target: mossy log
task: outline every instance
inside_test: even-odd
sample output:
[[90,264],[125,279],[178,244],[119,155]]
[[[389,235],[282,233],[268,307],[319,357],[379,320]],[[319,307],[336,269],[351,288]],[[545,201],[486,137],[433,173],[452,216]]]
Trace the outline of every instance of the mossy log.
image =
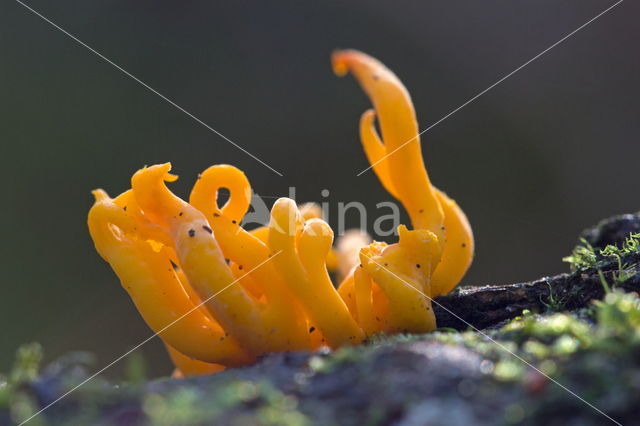
[[[147,382],[133,381],[116,385],[100,376],[90,379],[89,356],[71,353],[38,372],[39,353],[37,345],[21,349],[12,378],[28,378],[0,388],[0,424],[11,424],[17,417],[24,419],[55,402],[32,423],[124,425],[173,424],[196,425],[206,424],[371,425],[465,425],[492,426],[498,424],[563,424],[600,425],[608,421],[604,413],[622,424],[638,424],[637,408],[640,404],[638,341],[637,313],[626,318],[621,308],[609,302],[594,308],[594,315],[529,315],[511,324],[510,330],[491,330],[492,337],[515,351],[491,344],[476,333],[431,333],[419,335],[377,336],[365,344],[331,351],[276,353],[266,355],[253,365],[188,379],[160,379]],[[571,311],[590,306],[593,300],[604,297],[604,283],[631,291],[640,291],[640,250],[627,251],[621,260],[603,255],[595,249],[591,268],[525,283],[461,289],[433,303],[439,326],[458,329],[495,327],[527,309],[540,312],[551,309]],[[634,215],[609,219],[582,235],[595,248],[610,244],[621,245],[630,232],[640,231],[640,219]],[[556,386],[542,373],[543,363],[554,368],[553,379],[564,386]],[[513,359],[513,354],[536,366],[535,370]],[[616,314],[599,323],[603,309]],[[588,397],[589,406],[566,390]],[[78,382],[83,386],[69,393]],[[557,329],[558,318],[565,328]],[[621,281],[619,269],[626,271]],[[529,327],[517,326],[526,321]]]
[[[447,295],[435,299],[433,306],[438,326],[462,330],[473,328],[481,329],[497,325],[504,321],[520,315],[525,308],[538,313],[548,310],[550,306],[559,305],[564,309],[573,311],[590,305],[593,299],[602,299],[605,293],[603,279],[609,284],[628,291],[640,291],[640,253],[631,253],[624,257],[619,265],[617,258],[600,257],[596,267],[565,274],[542,278],[535,281],[515,284],[478,287],[462,288]],[[627,214],[606,219],[596,226],[584,231],[582,237],[597,250],[609,245],[621,245],[630,233],[640,232],[640,215]],[[625,266],[626,280],[619,282],[618,276],[621,263]]]

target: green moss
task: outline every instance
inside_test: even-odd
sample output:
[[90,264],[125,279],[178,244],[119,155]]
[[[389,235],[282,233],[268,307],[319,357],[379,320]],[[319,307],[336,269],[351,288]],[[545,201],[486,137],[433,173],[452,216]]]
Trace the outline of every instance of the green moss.
[[125,371],[125,376],[128,382],[132,384],[140,384],[146,381],[147,377],[146,370],[146,363],[143,356],[140,352],[133,352],[126,358]]
[[631,254],[636,254],[640,253],[640,233],[630,233],[620,247],[613,245],[608,245],[602,249],[592,247],[585,238],[581,238],[579,243],[574,249],[571,255],[561,259],[570,264],[572,271],[575,271],[590,268],[598,268],[598,264],[602,259],[611,258],[617,260],[619,270],[616,279],[617,282],[623,282],[636,272],[632,270],[634,265],[627,265],[623,263],[623,258]]
[[614,245],[608,245],[600,252],[603,256],[607,256],[620,258],[632,253],[638,253],[640,250],[640,233],[631,233],[625,240],[620,248]]
[[[12,369],[7,376],[0,376],[0,409],[7,410],[14,421],[19,423],[27,419],[38,411],[37,401],[33,397],[23,386],[33,381],[38,375],[43,355],[42,347],[37,343],[31,343],[20,346],[16,352],[16,358]],[[41,419],[35,418],[32,424],[36,425],[43,424]]]
[[640,344],[640,300],[637,294],[633,293],[624,293],[617,290],[606,295],[604,300],[596,302],[596,309],[595,314],[598,326],[595,334],[596,338],[595,344],[598,349],[605,350],[609,352],[631,351],[637,349]]
[[557,295],[555,290],[552,284],[547,280],[546,283],[549,288],[549,295],[546,300],[542,300],[542,302],[546,308],[547,311],[554,312],[561,312],[565,310],[565,306],[566,302],[565,298],[563,298]]
[[569,263],[572,271],[575,271],[592,267],[597,263],[597,257],[594,249],[585,238],[581,238],[578,245],[574,247],[572,254],[562,259],[565,262]]
[[512,355],[516,354],[526,361],[531,363],[547,374],[555,374],[558,370],[558,365],[568,362],[577,354],[626,353],[640,349],[640,302],[636,294],[629,294],[614,290],[606,296],[605,300],[596,302],[591,310],[586,312],[596,320],[594,325],[584,313],[557,313],[550,315],[536,315],[527,311],[498,330],[485,331],[486,337],[476,332],[452,333],[434,333],[426,338],[453,345],[463,345],[470,348],[492,362],[491,372],[497,380],[514,382],[522,380],[529,369],[525,363]]
[[354,363],[364,361],[371,352],[371,348],[364,346],[349,346],[343,347],[330,354],[315,355],[309,359],[309,366],[314,372],[321,373],[327,373],[332,371],[339,365],[347,363]]
[[[142,405],[151,425],[175,425],[228,424],[231,418],[235,419],[232,424],[245,424],[247,423],[261,425],[305,426],[310,424],[308,418],[297,410],[298,403],[296,398],[283,393],[266,381],[256,382],[245,380],[230,380],[222,385],[211,387],[200,387],[189,381],[182,386],[168,393],[152,393],[145,396]],[[251,414],[247,411],[245,416],[239,414],[249,407],[253,408]]]
[[538,316],[528,313],[509,323],[500,330],[499,336],[503,339],[515,342],[521,345],[528,341],[534,340],[544,344],[551,345],[560,337],[568,337],[576,340],[584,346],[590,345],[590,327],[587,323],[571,314],[558,313],[548,316]]
[[42,346],[38,343],[30,343],[20,346],[16,353],[16,359],[12,370],[9,376],[8,382],[15,385],[32,381],[37,377],[42,359],[43,355]]
[[413,334],[403,333],[393,334],[377,333],[369,337],[367,344],[372,347],[378,348],[379,347],[384,347],[392,345],[407,343],[422,339],[429,335]]

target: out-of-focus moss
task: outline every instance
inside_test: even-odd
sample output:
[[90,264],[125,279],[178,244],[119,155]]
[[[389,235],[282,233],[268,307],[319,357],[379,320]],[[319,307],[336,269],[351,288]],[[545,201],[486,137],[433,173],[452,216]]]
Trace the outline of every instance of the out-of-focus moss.
[[[37,343],[30,343],[20,346],[16,352],[16,358],[12,369],[6,377],[0,375],[0,409],[5,409],[13,422],[20,423],[27,419],[37,412],[39,408],[37,402],[33,396],[25,386],[37,378],[39,372],[43,354],[41,346]],[[34,419],[32,424],[36,426],[42,424],[42,419]]]
[[136,384],[140,384],[144,382],[147,378],[146,369],[146,364],[144,359],[142,355],[138,352],[133,352],[126,358],[125,373],[126,378],[129,383]]
[[327,354],[313,356],[309,361],[310,368],[315,371],[321,373],[327,373],[337,366],[344,363],[363,361],[371,351],[368,347],[364,346],[358,347],[348,346],[339,349],[329,355]]
[[[117,386],[97,378],[87,383],[33,423],[49,421],[67,424],[91,424],[109,417],[112,422],[135,418],[134,424],[174,425],[226,424],[235,425],[248,424],[302,426],[317,424],[385,424],[408,413],[432,412],[439,403],[460,406],[463,420],[478,424],[495,424],[496,416],[503,424],[539,424],[551,421],[573,421],[579,424],[597,424],[605,418],[552,381],[556,381],[623,423],[640,401],[640,378],[637,355],[640,351],[640,301],[636,295],[615,290],[582,312],[539,315],[527,311],[498,329],[460,332],[442,330],[423,335],[375,335],[364,345],[310,354],[278,354],[255,365],[210,376],[176,381],[171,379],[141,382],[142,373],[135,363],[129,369],[128,383]],[[52,382],[50,368],[37,375],[41,349],[35,345],[19,350],[15,368],[0,383],[0,402],[9,409],[13,420],[26,418],[39,409],[33,392],[49,383],[55,383],[58,394],[84,380],[77,367],[59,368]],[[482,422],[476,417],[483,409],[494,423]],[[416,389],[441,389],[433,393],[417,394]],[[483,407],[488,403],[495,404],[491,410]],[[467,363],[473,364],[466,374]]]
[[[297,410],[297,398],[284,394],[268,382],[255,382],[244,380],[231,380],[222,386],[211,387],[183,386],[172,391],[167,394],[153,393],[146,395],[142,405],[150,424],[161,426],[177,425],[228,424],[239,425],[246,424],[296,426],[305,426],[311,424],[306,416]],[[244,416],[242,408],[252,406],[251,415],[248,410]]]

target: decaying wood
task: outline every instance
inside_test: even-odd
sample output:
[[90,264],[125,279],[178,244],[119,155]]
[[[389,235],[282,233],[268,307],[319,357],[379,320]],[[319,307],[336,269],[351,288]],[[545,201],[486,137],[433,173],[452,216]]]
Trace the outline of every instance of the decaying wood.
[[[616,283],[620,265],[615,258],[601,260],[597,269],[593,268],[578,272],[547,277],[531,282],[494,286],[462,288],[448,295],[436,298],[433,304],[438,326],[462,330],[468,329],[472,326],[479,329],[486,328],[520,315],[525,308],[535,312],[543,312],[556,301],[567,310],[572,311],[588,306],[594,300],[604,297],[604,287],[598,269],[609,285]],[[584,232],[583,237],[597,249],[609,244],[621,244],[630,232],[640,232],[640,217],[636,215],[625,215],[611,218]],[[640,291],[640,254],[634,253],[622,258],[622,264],[627,266],[626,271],[634,274],[622,283],[617,283],[616,287],[629,291]]]

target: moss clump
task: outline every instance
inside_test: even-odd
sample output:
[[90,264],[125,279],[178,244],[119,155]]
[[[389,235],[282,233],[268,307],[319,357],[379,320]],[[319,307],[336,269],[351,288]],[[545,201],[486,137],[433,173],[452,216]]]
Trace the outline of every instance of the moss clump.
[[571,255],[567,256],[562,259],[564,262],[569,263],[572,271],[590,268],[595,266],[598,259],[595,250],[587,240],[582,237],[574,248]]
[[[242,424],[242,419],[253,424],[260,425],[305,426],[310,424],[309,418],[297,410],[297,398],[283,393],[267,381],[255,381],[231,379],[217,386],[198,387],[193,385],[181,386],[167,393],[150,393],[143,398],[142,406],[150,424],[161,426],[179,425],[229,424],[230,419],[234,419],[232,424]],[[251,415],[246,411],[251,406]],[[241,414],[246,412],[245,417]]]
[[[7,416],[14,422],[19,423],[24,421],[37,412],[39,408],[36,400],[29,391],[27,385],[36,379],[39,372],[43,354],[41,346],[37,343],[31,343],[20,346],[16,352],[16,358],[12,369],[7,376],[0,376],[0,410],[6,410]],[[31,424],[35,425],[42,424],[41,418]]]
[[558,294],[557,290],[547,279],[546,284],[549,289],[549,295],[545,298],[541,297],[541,301],[545,308],[547,312],[563,312],[565,309],[568,296],[566,295],[563,296]]
[[592,268],[598,268],[600,261],[609,258],[617,260],[621,272],[625,269],[629,269],[629,265],[623,265],[623,259],[628,255],[640,253],[640,233],[630,233],[620,245],[607,245],[603,248],[594,248],[585,238],[581,238],[579,244],[575,247],[570,256],[563,258],[563,261],[570,264],[572,271],[575,271]]
[[356,347],[352,346],[347,346],[339,349],[332,353],[327,352],[311,357],[309,361],[309,367],[314,371],[320,373],[326,373],[345,363],[352,363],[364,361],[370,352],[365,346]]

